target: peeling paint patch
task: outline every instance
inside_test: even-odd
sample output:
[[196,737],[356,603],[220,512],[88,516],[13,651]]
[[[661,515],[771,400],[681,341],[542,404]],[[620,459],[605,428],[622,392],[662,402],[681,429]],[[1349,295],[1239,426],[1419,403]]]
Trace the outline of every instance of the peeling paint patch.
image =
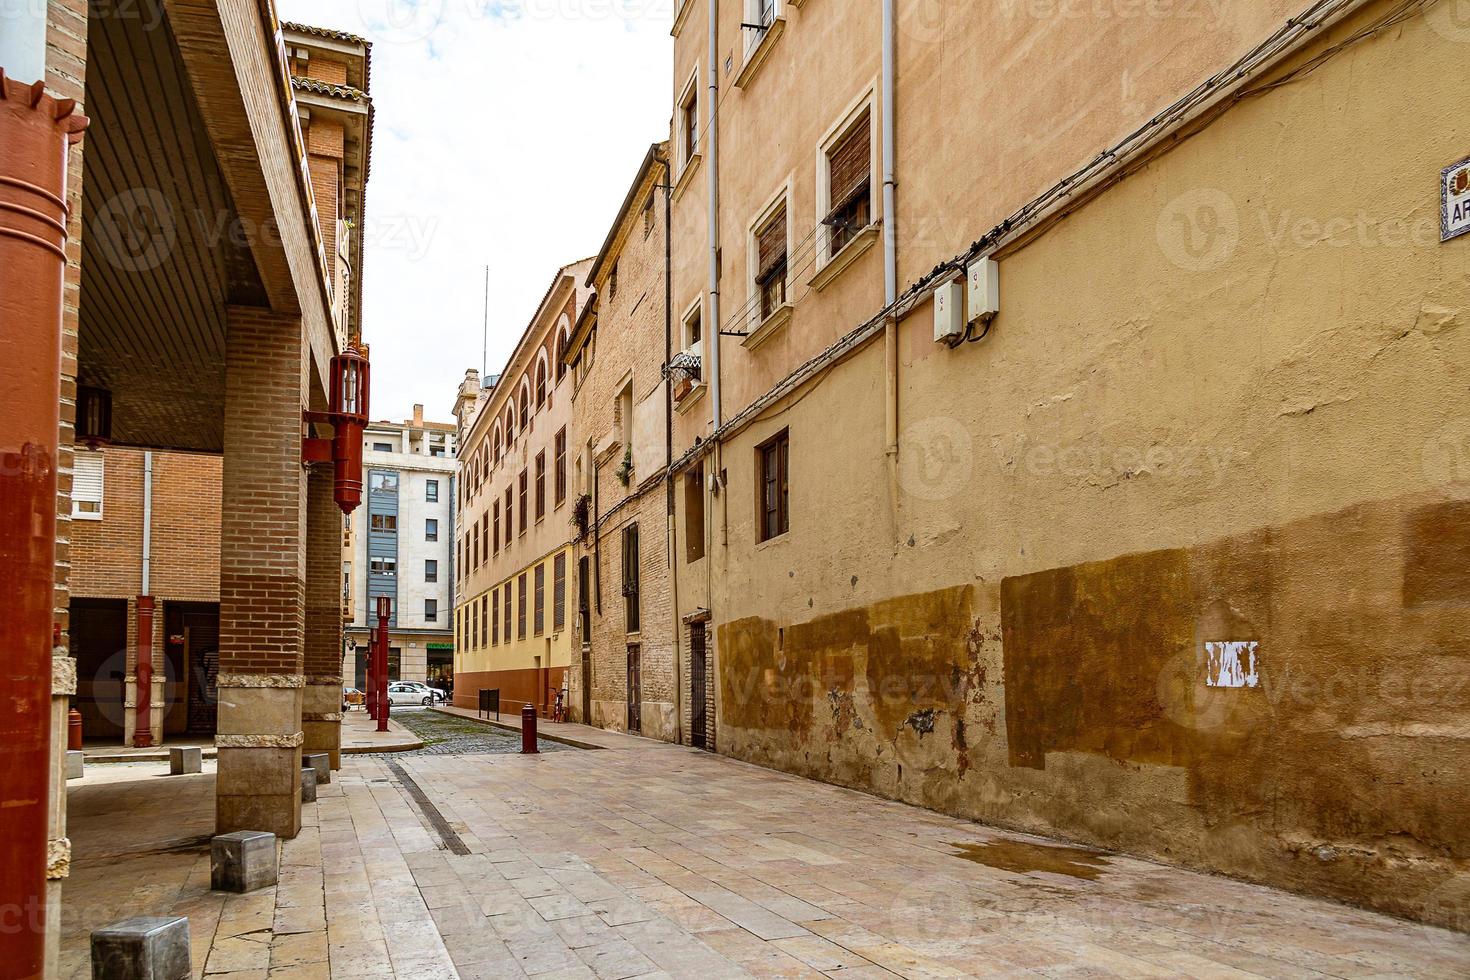
[[1259,643],[1255,641],[1207,641],[1205,645],[1207,665],[1206,682],[1207,687],[1226,688],[1256,688],[1259,684],[1259,676],[1257,658]]
[[935,723],[936,709],[931,708],[911,713],[904,721],[904,725],[913,729],[920,737],[933,732]]

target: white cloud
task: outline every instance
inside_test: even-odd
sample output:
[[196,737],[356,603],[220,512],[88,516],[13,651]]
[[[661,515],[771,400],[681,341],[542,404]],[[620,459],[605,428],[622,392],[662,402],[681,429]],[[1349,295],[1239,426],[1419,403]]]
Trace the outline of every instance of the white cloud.
[[480,367],[485,264],[490,266],[489,371],[500,371],[559,265],[596,253],[650,143],[667,138],[672,68],[672,0],[276,0],[282,19],[348,31],[373,40],[372,86],[376,123],[364,242],[364,337],[372,347],[374,419],[406,419],[414,402],[424,402],[429,418],[448,421],[457,387],[467,367]]

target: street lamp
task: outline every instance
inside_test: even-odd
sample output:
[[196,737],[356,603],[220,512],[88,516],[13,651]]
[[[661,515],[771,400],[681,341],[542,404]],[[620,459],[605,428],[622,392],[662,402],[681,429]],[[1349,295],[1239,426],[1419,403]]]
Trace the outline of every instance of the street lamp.
[[307,437],[303,445],[303,461],[310,463],[332,462],[334,466],[334,499],[344,514],[350,514],[360,505],[362,497],[362,438],[368,421],[370,380],[370,367],[367,347],[354,341],[331,359],[329,383],[330,408],[328,412],[304,412],[306,422],[332,424],[334,436],[330,439]]

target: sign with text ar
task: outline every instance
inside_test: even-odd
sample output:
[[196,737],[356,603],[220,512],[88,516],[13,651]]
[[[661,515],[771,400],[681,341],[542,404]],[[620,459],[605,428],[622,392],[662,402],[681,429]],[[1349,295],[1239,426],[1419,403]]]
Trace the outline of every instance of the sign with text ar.
[[1442,243],[1470,232],[1470,157],[1442,170],[1442,200],[1441,207],[1442,229]]

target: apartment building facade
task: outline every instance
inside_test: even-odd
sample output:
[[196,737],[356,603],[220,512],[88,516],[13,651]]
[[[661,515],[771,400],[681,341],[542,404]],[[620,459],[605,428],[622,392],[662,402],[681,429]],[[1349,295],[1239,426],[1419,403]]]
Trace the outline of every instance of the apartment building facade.
[[571,661],[572,638],[568,597],[573,558],[572,494],[568,468],[570,464],[571,382],[560,355],[589,296],[584,281],[592,260],[586,259],[559,269],[494,386],[482,387],[477,371],[468,371],[455,406],[461,448],[459,508],[455,547],[459,572],[455,613],[454,700],[459,707],[477,707],[480,690],[497,690],[504,711],[533,703],[543,714],[552,710]]
[[[672,295],[708,390],[672,418],[680,643],[717,679],[712,726],[721,753],[935,809],[1437,921],[1450,914],[1432,897],[1470,851],[1462,738],[1465,577],[1447,572],[1469,533],[1462,372],[1470,241],[1439,227],[1470,137],[1452,102],[1470,71],[1445,5],[1285,0],[1191,12],[1184,4],[1121,16],[1064,16],[1054,5],[956,4],[861,4],[684,0],[674,22]],[[678,690],[684,715],[703,694],[691,668]]]
[[673,404],[666,364],[671,358],[674,326],[670,304],[667,143],[650,145],[602,248],[588,271],[586,285],[594,294],[579,319],[562,357],[572,376],[572,428],[576,457],[573,482],[577,493],[578,523],[574,657],[568,681],[570,718],[603,728],[636,733],[668,741],[679,741],[677,632],[674,628],[669,547],[672,512],[667,474],[669,419]]
[[422,405],[414,405],[413,417],[400,423],[374,422],[366,428],[363,441],[364,505],[346,520],[343,563],[345,645],[343,659],[343,682],[365,690],[371,630],[375,628],[378,597],[387,597],[390,603],[388,677],[437,685],[452,683],[453,649],[455,483],[457,440],[454,424],[425,421]]

